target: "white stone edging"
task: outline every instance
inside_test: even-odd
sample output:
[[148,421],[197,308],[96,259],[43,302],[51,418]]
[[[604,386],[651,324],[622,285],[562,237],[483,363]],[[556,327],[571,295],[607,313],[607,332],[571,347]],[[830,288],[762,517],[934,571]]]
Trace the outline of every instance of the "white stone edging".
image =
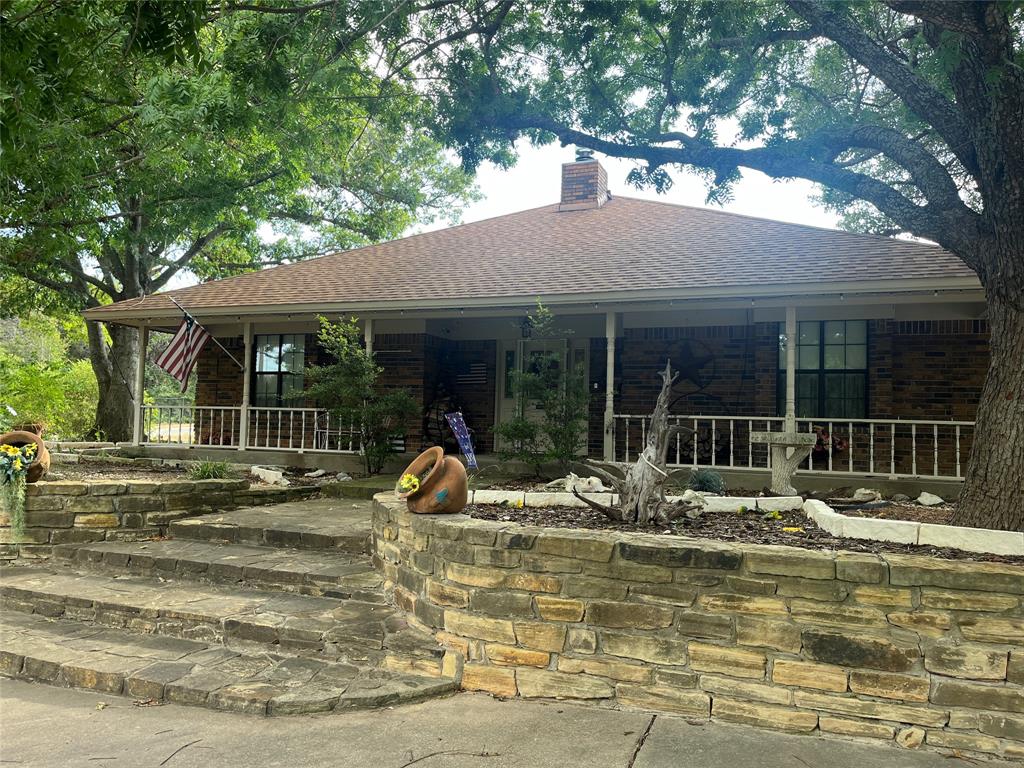
[[1016,532],[893,520],[853,517],[838,513],[823,501],[810,499],[803,503],[803,510],[807,517],[833,536],[869,540],[952,548],[970,552],[1015,556],[1024,556],[1024,532]]

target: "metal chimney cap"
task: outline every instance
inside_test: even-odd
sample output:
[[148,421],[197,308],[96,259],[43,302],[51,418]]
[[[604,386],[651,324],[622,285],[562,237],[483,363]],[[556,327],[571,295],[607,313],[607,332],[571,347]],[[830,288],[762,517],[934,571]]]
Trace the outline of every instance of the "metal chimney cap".
[[575,150],[575,158],[576,162],[585,162],[594,160],[594,150],[583,147],[577,147]]

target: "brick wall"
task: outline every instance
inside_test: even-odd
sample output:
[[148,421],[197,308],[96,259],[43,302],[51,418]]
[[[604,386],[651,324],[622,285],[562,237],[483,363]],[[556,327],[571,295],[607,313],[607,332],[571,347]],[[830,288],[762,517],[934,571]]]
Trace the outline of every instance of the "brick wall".
[[608,186],[607,173],[601,164],[595,160],[562,164],[561,197],[560,206],[561,210],[570,210],[599,207],[607,201]]
[[986,321],[940,321],[888,322],[874,335],[880,345],[891,345],[892,398],[886,403],[884,387],[877,399],[872,397],[872,407],[880,411],[889,404],[894,415],[904,418],[974,420],[988,365],[988,325]]
[[621,706],[801,733],[875,738],[913,747],[926,745],[1019,759],[1024,756],[1024,567],[903,555],[821,551],[600,531],[582,532],[524,527],[454,515],[413,515],[401,504],[377,498],[374,514],[374,558],[399,607],[447,648],[442,668],[465,688],[498,695],[614,702]]

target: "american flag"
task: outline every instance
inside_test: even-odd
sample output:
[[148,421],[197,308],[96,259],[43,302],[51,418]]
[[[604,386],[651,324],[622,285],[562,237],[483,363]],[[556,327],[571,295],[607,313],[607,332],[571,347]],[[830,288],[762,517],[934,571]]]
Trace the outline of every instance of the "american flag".
[[189,377],[199,353],[210,335],[207,331],[190,316],[186,315],[166,348],[155,361],[157,366],[164,370],[181,383],[181,392],[187,389]]

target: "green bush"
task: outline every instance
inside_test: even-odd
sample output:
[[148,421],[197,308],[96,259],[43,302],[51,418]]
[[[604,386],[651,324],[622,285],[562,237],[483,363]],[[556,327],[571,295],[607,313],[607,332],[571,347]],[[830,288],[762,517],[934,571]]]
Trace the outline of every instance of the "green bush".
[[191,466],[188,471],[189,479],[196,480],[223,479],[228,479],[235,476],[228,462],[206,460]]
[[500,423],[495,430],[495,434],[500,440],[501,449],[498,454],[503,461],[520,461],[530,466],[538,473],[543,462],[545,455],[542,445],[540,424],[522,416],[518,416],[505,422]]
[[726,483],[720,474],[713,470],[705,468],[706,469],[697,469],[692,472],[688,482],[688,488],[694,491],[717,494],[721,495],[726,492]]
[[98,397],[97,382],[87,359],[73,359],[73,353],[79,345],[79,336],[84,333],[84,324],[77,318],[67,322],[33,313],[20,318],[0,318],[0,430],[5,431],[12,426],[31,423],[43,423],[46,438],[77,439],[91,436]]
[[420,413],[416,402],[406,390],[381,390],[376,382],[382,370],[361,346],[361,334],[355,317],[334,323],[320,316],[319,342],[332,361],[326,365],[306,368],[311,384],[304,396],[314,397],[320,405],[329,410],[334,423],[352,424],[358,436],[367,474],[381,473],[387,458],[396,453],[395,442],[404,436],[407,424]]
[[[528,317],[532,338],[552,341],[557,349],[539,354],[531,359],[527,368],[513,374],[513,390],[517,399],[518,412],[515,417],[497,427],[496,432],[503,446],[499,453],[504,459],[521,460],[533,467],[538,473],[542,464],[547,461],[556,462],[564,473],[586,447],[590,398],[587,372],[582,365],[572,365],[567,338],[572,331],[557,328],[553,313],[538,301],[537,307]],[[534,405],[538,413],[534,420],[525,415],[527,405]]]

